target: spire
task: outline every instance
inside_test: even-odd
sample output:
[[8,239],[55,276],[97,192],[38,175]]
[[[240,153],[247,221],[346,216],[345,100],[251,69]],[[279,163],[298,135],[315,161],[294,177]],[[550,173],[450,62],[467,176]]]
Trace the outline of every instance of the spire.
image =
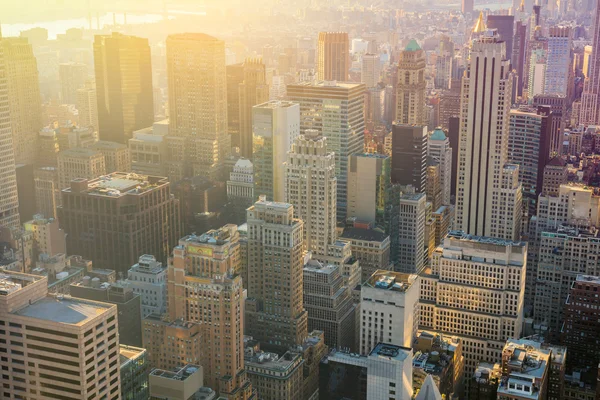
[[473,29],[473,33],[483,33],[487,29],[484,20],[483,11],[480,11],[480,14],[478,19]]
[[520,6],[519,7],[519,11],[521,12],[525,12],[525,0],[521,0]]

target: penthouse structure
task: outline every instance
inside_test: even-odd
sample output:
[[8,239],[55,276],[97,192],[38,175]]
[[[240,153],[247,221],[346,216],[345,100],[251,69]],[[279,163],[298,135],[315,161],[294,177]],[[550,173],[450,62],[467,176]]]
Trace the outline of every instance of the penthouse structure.
[[252,385],[263,399],[280,399],[299,400],[303,399],[303,366],[305,362],[300,354],[289,351],[285,353],[280,357],[276,353],[254,352],[251,348],[246,351],[245,363],[245,367]]

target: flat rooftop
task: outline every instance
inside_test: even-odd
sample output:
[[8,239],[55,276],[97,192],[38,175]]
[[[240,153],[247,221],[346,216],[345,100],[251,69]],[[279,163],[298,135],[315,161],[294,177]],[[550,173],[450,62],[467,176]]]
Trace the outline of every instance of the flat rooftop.
[[310,260],[309,262],[305,264],[304,269],[305,272],[310,272],[324,274],[328,275],[334,272],[338,267],[330,264],[325,265],[315,260]]
[[69,297],[51,297],[49,296],[33,303],[13,313],[16,315],[28,317],[70,325],[82,325],[89,320],[99,316],[115,305],[85,300]]
[[150,376],[154,376],[172,380],[180,381],[184,381],[191,376],[197,372],[201,367],[197,365],[189,364],[179,370],[174,372],[160,369],[154,369],[150,374]]
[[302,82],[288,85],[288,87],[308,87],[321,88],[325,88],[332,89],[330,88],[349,89],[353,89],[362,86],[366,86],[362,83],[341,82],[337,81],[326,81],[320,80],[322,81],[308,82]]
[[407,359],[412,354],[412,349],[408,348],[387,343],[378,343],[369,354],[369,357],[377,357],[382,358],[393,359],[399,361],[403,361]]
[[596,285],[600,285],[600,277],[596,276],[588,275],[579,274],[581,275],[577,275],[576,281],[579,282],[592,283]]
[[[145,193],[163,184],[168,184],[167,178],[161,177],[141,175],[135,173],[115,172],[87,182],[87,190],[84,189],[83,192],[96,196],[115,197],[121,197],[127,195],[137,195]],[[73,186],[62,190],[69,192],[73,192]]]
[[478,243],[486,244],[490,244],[502,246],[506,246],[510,245],[514,247],[523,247],[527,246],[527,242],[521,241],[514,241],[497,238],[488,237],[484,236],[479,236],[467,234],[464,231],[455,230],[448,232],[447,238]]
[[265,102],[264,103],[253,106],[253,108],[272,109],[283,108],[287,108],[295,106],[298,106],[298,103],[282,100],[273,100]]
[[382,270],[377,270],[367,279],[363,285],[369,287],[381,290],[400,292],[404,292],[410,288],[415,280],[418,276],[413,274],[409,274],[392,271]]
[[350,239],[366,241],[379,242],[383,242],[388,236],[382,231],[374,229],[366,229],[350,227],[348,228],[344,228],[343,232],[340,236],[341,239]]
[[145,353],[147,349],[130,346],[124,345],[120,345],[119,351],[120,351],[119,357],[120,359],[120,364],[123,365],[131,361],[136,359]]
[[22,288],[39,281],[46,278],[42,276],[37,276],[33,274],[26,274],[3,270],[0,270],[0,296],[5,296],[10,294],[16,292]]

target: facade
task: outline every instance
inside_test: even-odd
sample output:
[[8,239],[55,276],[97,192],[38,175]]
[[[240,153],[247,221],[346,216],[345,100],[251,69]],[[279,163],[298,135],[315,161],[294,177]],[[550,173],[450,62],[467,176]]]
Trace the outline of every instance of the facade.
[[266,73],[265,64],[259,59],[246,59],[242,66],[243,70],[243,80],[239,85],[238,91],[239,111],[239,144],[241,156],[251,160],[253,156],[253,106],[263,104],[269,100],[269,87],[266,81]]
[[99,139],[124,144],[132,137],[132,132],[149,126],[154,122],[154,114],[151,57],[148,39],[124,35],[113,31],[112,35],[96,35],[94,42],[94,64],[99,126]]
[[418,324],[416,319],[419,300],[419,287],[418,276],[382,270],[378,270],[361,285],[360,313],[360,354],[369,354],[381,341],[398,346],[411,347],[413,339],[416,335]]
[[[260,196],[258,201],[247,210],[248,240],[248,298],[245,305],[246,333],[267,347],[284,348],[302,343],[307,334],[307,314],[303,305],[303,277],[304,257],[303,222],[293,217],[294,213],[292,204],[268,202],[264,196]],[[276,275],[282,279],[273,279]]]
[[545,94],[541,95],[537,95],[533,97],[533,107],[544,106],[550,106],[553,118],[552,123],[549,152],[550,150],[550,156],[563,154],[564,129],[565,129],[567,117],[568,102],[566,96],[552,94],[548,95]]
[[100,152],[104,156],[106,173],[119,172],[131,172],[131,164],[130,151],[126,143],[125,144],[100,140],[94,144],[91,148]]
[[84,127],[92,127],[97,131],[99,126],[98,117],[98,105],[97,94],[95,84],[88,81],[84,87],[76,90],[76,106],[78,111],[79,121],[79,126]]
[[571,75],[570,70],[570,62],[572,51],[572,28],[567,26],[553,26],[549,28],[548,43],[548,53],[545,77],[544,94],[549,95],[555,95],[568,96],[569,84]]
[[[594,24],[592,35],[592,43],[591,54],[589,58],[589,63],[588,70],[584,69],[585,78],[584,89],[582,95],[579,122],[586,125],[591,124],[595,125],[600,124],[600,65],[600,24]],[[595,12],[595,20],[599,20],[600,11],[600,7],[596,7]]]
[[426,253],[427,255],[425,232],[427,205],[427,201],[425,193],[418,193],[414,194],[404,194],[400,197],[398,239],[397,261],[394,268],[398,271],[408,273],[419,273],[425,268],[427,261]]
[[391,177],[392,183],[403,185],[412,185],[417,193],[425,191],[427,160],[427,147],[428,143],[427,126],[404,125],[395,122],[392,127],[392,168]]
[[556,156],[549,161],[544,168],[543,175],[541,196],[559,197],[560,191],[560,186],[568,183],[568,169],[564,160],[561,156]]
[[380,56],[376,54],[367,53],[362,56],[361,63],[361,82],[365,84],[367,88],[373,88],[379,83],[380,79],[381,67]]
[[337,215],[338,221],[342,221],[346,218],[347,176],[349,157],[353,154],[359,154],[364,152],[364,131],[365,127],[364,114],[364,101],[365,85],[361,84],[319,81],[312,83],[307,82],[287,85],[287,96],[290,101],[300,103],[300,133],[304,133],[308,129],[317,129],[328,141],[328,151],[335,153],[335,160],[337,183]]
[[358,260],[361,268],[361,277],[360,282],[364,282],[367,279],[372,276],[374,272],[382,267],[388,268],[390,265],[390,238],[382,231],[378,229],[368,229],[351,227],[344,229],[343,233],[340,235],[339,240],[350,243],[352,255]]
[[[438,128],[428,137],[427,151],[427,155],[438,162],[440,170],[441,202],[442,205],[451,205],[451,183],[453,170],[452,166],[453,150],[450,146],[450,141],[442,129]],[[438,209],[435,206],[434,209]]]
[[187,400],[195,398],[196,394],[200,395],[209,395],[208,400],[210,399],[211,391],[202,391],[204,382],[203,369],[200,365],[185,363],[171,370],[157,369],[152,370],[149,376],[149,388],[150,400]]
[[514,242],[478,236],[471,236],[459,231],[451,231],[444,240],[443,245],[437,248],[432,255],[431,268],[426,270],[421,277],[420,310],[420,326],[426,329],[434,329],[442,333],[456,336],[462,340],[465,359],[465,371],[467,375],[472,374],[480,361],[493,362],[499,359],[506,339],[520,337],[522,328],[525,272],[527,260],[527,244],[523,242]]
[[296,138],[300,133],[300,105],[287,101],[270,101],[252,107],[252,114],[253,150],[253,155],[255,195],[266,195],[267,199],[279,202],[284,201],[285,195],[285,163],[287,159],[287,154]]
[[[518,166],[508,163],[508,138],[513,76],[510,72],[504,42],[500,40],[495,31],[486,31],[472,41],[469,67],[462,81],[461,118],[459,148],[456,212],[456,226],[469,234],[517,240],[520,238],[521,221],[521,189],[518,179]],[[485,68],[479,67],[485,64]]]
[[350,47],[348,33],[344,32],[320,32],[318,37],[317,50],[317,79],[324,81],[335,81],[344,82],[348,81],[348,76],[350,68],[350,59],[349,55]]
[[486,24],[488,29],[496,29],[498,33],[499,38],[506,43],[506,53],[509,58],[512,56],[513,52],[514,25],[515,19],[515,15],[488,15],[486,19]]
[[172,173],[179,177],[200,175],[213,179],[220,177],[222,165],[230,150],[230,141],[227,128],[227,85],[225,65],[225,46],[223,41],[202,33],[171,34],[167,39],[167,68],[169,97],[169,135],[175,137],[168,144]]
[[432,158],[428,158],[428,162],[426,180],[426,189],[425,187],[426,198],[429,203],[431,203],[431,208],[436,210],[441,206],[442,202],[442,193],[440,171],[440,165],[436,160]]
[[327,256],[329,252],[329,246],[333,245],[336,239],[336,218],[337,180],[335,174],[335,154],[327,150],[327,138],[320,135],[318,131],[310,129],[296,139],[287,155],[287,161],[285,165],[285,174],[286,192],[285,201],[294,205],[294,216],[304,222],[304,236],[307,250],[315,256]]
[[[106,303],[60,296],[47,296],[47,278],[33,275],[3,271],[1,280],[0,307],[5,325],[2,336],[9,350],[0,362],[5,372],[19,366],[19,370],[7,375],[3,380],[2,397],[8,399],[27,394],[28,399],[71,398],[105,397],[118,400],[120,387],[119,358],[119,338],[117,334],[117,307]],[[91,359],[85,353],[95,353]],[[26,357],[22,351],[25,347],[27,351]],[[20,376],[31,377],[26,380]]]
[[0,44],[4,56],[0,58],[3,63],[4,75],[6,80],[4,84],[7,91],[7,103],[12,135],[12,140],[14,155],[14,163],[19,164],[34,164],[37,160],[37,139],[38,133],[42,127],[42,119],[41,98],[37,62],[31,45],[26,38],[20,37],[2,38],[0,34]]
[[347,188],[347,219],[352,218],[361,223],[386,225],[384,221],[387,217],[388,208],[390,207],[390,189],[391,183],[390,176],[391,162],[390,157],[379,154],[366,154],[360,154],[352,155],[349,160],[347,177],[348,181]]
[[119,349],[121,388],[121,400],[145,400],[149,398],[149,385],[148,380],[149,372],[149,365],[146,360],[146,350],[142,348],[132,347],[133,346],[120,345]]
[[80,63],[70,62],[68,63],[61,63],[59,66],[59,75],[61,90],[61,100],[63,104],[77,104],[77,90],[84,87],[89,78],[88,67],[86,64]]
[[74,179],[95,179],[106,174],[106,167],[104,155],[100,151],[84,148],[72,148],[59,153],[58,158],[59,191],[69,187]]
[[339,267],[332,265],[326,265],[311,259],[304,267],[303,276],[303,298],[304,306],[308,314],[308,331],[318,330],[323,331],[325,344],[330,348],[354,348],[355,340],[355,317],[356,307],[353,303],[350,288],[344,285],[344,280]]
[[129,286],[132,288],[133,292],[139,295],[141,299],[141,315],[143,319],[152,314],[161,316],[167,313],[167,272],[160,262],[156,261],[155,257],[151,255],[141,255],[138,262],[129,269],[127,277]]
[[54,167],[42,167],[34,170],[34,187],[36,206],[36,212],[41,214],[49,218],[56,218],[57,214],[57,208],[61,203],[61,198],[58,168]]
[[398,62],[398,70],[396,90],[396,110],[395,119],[396,123],[409,125],[426,126],[428,123],[428,116],[426,112],[426,87],[425,74],[426,62],[425,53],[413,38],[401,53]]
[[60,229],[58,220],[57,220],[52,217],[46,218],[42,215],[37,214],[33,216],[33,220],[24,223],[23,226],[26,231],[32,232],[34,244],[34,251],[36,255],[45,254],[49,256],[53,256],[59,254],[66,254],[66,236],[64,231]]
[[280,357],[275,353],[255,352],[251,350],[246,352],[245,362],[245,366],[250,381],[257,392],[260,399],[269,400],[289,399],[290,400],[299,400],[303,399],[303,368],[304,361],[301,355],[297,353],[289,351],[285,353]]
[[227,106],[228,130],[231,138],[231,145],[239,147],[241,145],[240,130],[240,85],[244,80],[244,63],[237,63],[235,64],[226,65]]
[[[61,227],[67,234],[67,250],[69,254],[77,253],[93,261],[96,267],[108,267],[124,273],[136,262],[141,254],[154,254],[158,260],[165,261],[181,233],[179,214],[179,202],[171,195],[169,182],[165,178],[123,173],[115,173],[92,180],[77,179],[67,188],[62,191],[62,205],[58,213]],[[150,217],[160,215],[160,218]]]
[[167,151],[166,136],[168,133],[168,121],[164,120],[155,123],[150,127],[139,130],[133,132],[133,137],[128,140],[129,154],[131,161],[131,171],[140,174],[158,176],[166,176],[167,172],[166,163],[167,165]]
[[254,187],[254,170],[252,162],[248,159],[240,158],[235,164],[227,182],[227,197],[229,202],[233,204],[235,216],[240,221],[245,221],[246,209],[252,205],[255,200]]

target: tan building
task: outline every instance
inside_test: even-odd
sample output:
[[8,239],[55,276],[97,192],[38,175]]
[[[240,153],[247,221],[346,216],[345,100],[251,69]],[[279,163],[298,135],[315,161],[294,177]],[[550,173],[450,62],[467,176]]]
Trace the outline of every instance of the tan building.
[[383,231],[375,229],[349,228],[345,228],[339,239],[351,244],[352,255],[359,261],[361,269],[361,277],[360,282],[364,282],[367,279],[378,269],[383,268],[390,269],[390,238]]
[[344,32],[320,32],[318,37],[317,52],[317,79],[327,81],[337,81],[344,82],[348,81],[348,76],[350,68],[350,59],[349,55],[350,47],[348,33]]
[[59,182],[59,177],[58,168],[54,167],[42,167],[34,170],[34,187],[36,206],[36,212],[41,214],[48,218],[57,218],[57,207],[61,205],[61,190]]
[[99,398],[120,399],[119,342],[117,331],[117,307],[113,305],[63,296],[48,296],[47,278],[26,274],[2,271],[0,275],[0,310],[5,325],[0,336],[10,351],[5,351],[0,363],[3,370],[11,372],[3,378],[2,399],[26,398],[33,400]]
[[432,216],[435,220],[435,246],[438,246],[442,243],[443,239],[448,233],[451,229],[452,223],[454,219],[454,206],[450,205],[444,205],[439,208],[436,211],[432,212]]
[[84,87],[89,77],[88,74],[88,65],[81,63],[70,62],[68,63],[61,63],[59,66],[59,75],[61,91],[61,102],[64,104],[75,104],[77,101],[77,90]]
[[398,64],[398,79],[396,87],[396,108],[395,121],[400,124],[423,126],[428,125],[428,116],[426,112],[426,87],[425,74],[426,62],[425,53],[414,39],[409,42],[404,51],[401,52]]
[[59,186],[60,190],[70,187],[71,181],[79,178],[91,180],[106,174],[106,167],[104,155],[100,151],[84,148],[72,148],[72,149],[61,151],[58,156],[58,164]]
[[32,164],[36,162],[37,152],[37,139],[38,133],[42,127],[42,119],[41,98],[37,62],[31,46],[26,38],[16,37],[4,38],[0,36],[0,44],[3,48],[4,55],[3,59],[7,82],[9,111],[15,162],[17,164]]
[[319,368],[321,360],[325,357],[329,349],[325,342],[324,331],[312,330],[301,346],[297,346],[294,350],[301,354],[304,362],[303,365],[303,373],[304,381],[303,396],[304,400],[315,399],[314,396],[318,395],[320,368]]
[[193,364],[187,364],[185,366],[171,370],[155,369],[150,373],[149,378],[150,400],[189,400],[199,398],[194,396],[203,388],[204,381],[203,378],[203,370],[202,366]]
[[66,254],[66,236],[64,231],[60,229],[58,220],[54,219],[53,217],[45,218],[41,215],[34,215],[33,220],[24,223],[24,229],[33,233],[34,244],[37,254],[46,254],[49,256],[53,256],[57,254]]
[[102,140],[95,143],[91,148],[102,153],[104,157],[106,173],[119,172],[131,172],[131,165],[130,152],[128,146],[124,144]]
[[565,161],[561,156],[556,156],[548,162],[548,164],[544,167],[542,189],[541,195],[544,196],[558,197],[560,194],[560,186],[568,183],[568,169]]
[[280,349],[284,349],[301,343],[307,335],[307,314],[303,305],[303,275],[304,259],[303,222],[293,217],[294,210],[291,204],[266,201],[264,196],[260,196],[258,201],[247,210],[248,238],[248,299],[245,306],[246,334],[259,341],[262,345]]
[[428,160],[428,164],[426,174],[426,195],[427,201],[431,203],[432,210],[437,210],[442,204],[442,197],[441,176],[440,165],[437,161],[430,157]]
[[88,81],[84,87],[77,90],[76,106],[78,111],[79,121],[79,126],[84,127],[92,127],[97,131],[99,126],[98,119],[98,109],[96,89],[94,81]]
[[[243,80],[239,85],[239,95],[238,99],[239,103],[239,122],[240,126],[239,139],[240,155],[245,158],[252,159],[253,147],[253,112],[252,107],[269,101],[269,87],[266,80],[266,72],[265,65],[261,59],[254,59],[248,58],[243,64]],[[229,100],[227,101],[235,101],[235,99]]]
[[256,390],[260,399],[267,400],[303,400],[303,394],[304,384],[303,377],[303,365],[304,361],[301,355],[295,352],[288,351],[280,357],[275,353],[255,352],[250,349],[246,352],[245,367],[252,385]]
[[154,123],[152,126],[133,132],[133,138],[128,141],[131,161],[131,168],[132,172],[146,175],[163,176],[167,176],[166,166],[167,156],[166,138],[169,127],[168,120],[163,120]]

